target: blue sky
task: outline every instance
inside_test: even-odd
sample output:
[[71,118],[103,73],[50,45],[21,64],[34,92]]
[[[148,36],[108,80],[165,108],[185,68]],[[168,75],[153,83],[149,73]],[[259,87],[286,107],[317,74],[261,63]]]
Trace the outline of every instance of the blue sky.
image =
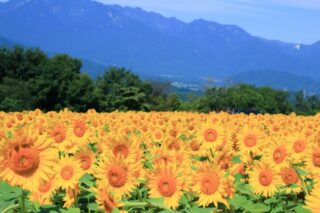
[[201,18],[218,22],[224,24],[234,24],[240,26],[251,34],[270,39],[274,39],[296,43],[310,44],[320,40],[320,0],[97,0],[108,4],[116,4],[130,6],[140,7],[146,10],[160,13],[165,16],[169,17],[173,16],[177,18],[188,22],[192,20]]

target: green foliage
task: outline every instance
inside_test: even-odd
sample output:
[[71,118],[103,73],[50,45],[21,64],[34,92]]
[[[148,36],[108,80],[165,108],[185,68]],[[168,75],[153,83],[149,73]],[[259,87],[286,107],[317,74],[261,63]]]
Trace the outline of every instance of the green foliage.
[[97,94],[99,98],[99,104],[98,111],[106,111],[108,112],[118,110],[124,111],[131,110],[148,110],[149,106],[148,104],[149,98],[150,93],[151,95],[152,90],[151,86],[139,79],[139,77],[126,70],[122,68],[111,67],[105,72],[103,76],[99,77],[96,82],[97,88]]
[[39,108],[45,111],[58,111],[68,107],[73,111],[84,112],[92,108],[98,111],[109,112],[117,110],[124,111],[194,111],[201,112],[220,111],[252,113],[279,113],[288,114],[293,111],[297,113],[306,115],[315,114],[320,111],[320,99],[317,95],[306,96],[303,91],[292,94],[285,91],[275,90],[269,87],[258,87],[242,84],[226,87],[215,87],[207,88],[204,95],[198,96],[188,96],[172,89],[170,82],[146,81],[141,80],[138,76],[123,68],[110,67],[94,81],[86,73],[80,73],[82,62],[67,55],[57,55],[50,58],[39,49],[26,49],[18,47],[8,49],[4,48],[0,49],[0,111],[16,111],[31,110]]
[[240,175],[241,174],[236,174],[235,183],[235,187],[236,193],[234,197],[229,200],[233,212],[268,212],[272,213],[283,212],[310,212],[303,208],[304,202],[300,199],[293,193],[292,194],[288,193],[287,194],[281,193],[277,193],[270,197],[264,197],[253,193],[252,189],[250,187],[247,183],[243,181],[244,176]]
[[19,111],[32,109],[34,105],[33,106],[34,99],[32,96],[31,91],[30,91],[28,82],[23,81],[11,78],[5,77],[0,84],[0,110],[9,111]]
[[0,182],[0,190],[1,188],[0,195],[0,212],[1,212],[5,209],[11,208],[10,207],[10,206],[14,206],[16,204],[16,200],[21,194],[21,189],[18,187],[12,187],[6,183],[4,182]]
[[198,101],[195,105],[198,111],[204,112],[213,111],[221,111],[253,113],[290,113],[290,104],[288,100],[288,93],[283,91],[274,90],[268,87],[263,87],[257,88],[253,86],[241,84],[239,85],[235,85],[231,87],[215,87],[207,89],[205,96],[197,100]]

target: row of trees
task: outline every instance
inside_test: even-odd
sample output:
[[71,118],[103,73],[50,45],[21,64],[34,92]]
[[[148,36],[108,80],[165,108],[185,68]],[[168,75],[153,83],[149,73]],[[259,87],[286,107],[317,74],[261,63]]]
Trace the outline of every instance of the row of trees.
[[264,113],[289,113],[294,111],[300,114],[313,114],[320,111],[320,98],[315,95],[305,97],[302,91],[294,94],[265,87],[258,88],[248,85],[235,85],[231,87],[217,87],[207,88],[203,95],[189,98],[183,101],[174,93],[169,92],[170,83],[166,82],[144,81],[124,68],[110,67],[101,76],[94,80],[84,73],[79,72],[82,66],[81,60],[72,58],[67,55],[57,55],[51,58],[38,49],[25,49],[17,47],[12,49],[0,49],[0,110],[7,111],[14,111],[31,110],[39,108],[45,111],[60,110],[66,107],[74,111],[83,112],[91,108],[105,112],[117,110],[125,111],[130,110],[155,111],[177,111],[177,110],[206,112],[213,111],[245,112]]
[[320,98],[316,95],[312,95],[306,96],[303,91],[293,92],[288,92],[280,90],[275,90],[269,87],[259,87],[243,84],[239,84],[227,88],[225,87],[215,87],[207,89],[205,95],[197,98],[193,101],[186,103],[186,109],[195,109],[198,111],[206,112],[213,111],[228,111],[234,113],[240,112],[249,113],[269,113],[274,114],[279,113],[288,114],[295,111],[297,114],[308,115],[315,114],[320,112]]

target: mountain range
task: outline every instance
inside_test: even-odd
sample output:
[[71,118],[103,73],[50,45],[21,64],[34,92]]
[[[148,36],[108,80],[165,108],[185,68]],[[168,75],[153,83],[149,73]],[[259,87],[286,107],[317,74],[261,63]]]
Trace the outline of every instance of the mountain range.
[[[144,11],[140,8],[123,7],[116,5],[107,5],[91,0],[12,0],[0,4],[0,36],[0,41],[6,38],[7,42],[15,41],[26,46],[39,47],[47,52],[53,52],[66,53],[86,60],[91,67],[117,66],[126,67],[143,76],[169,76],[172,80],[177,81],[182,78],[186,81],[194,83],[204,82],[204,79],[213,78],[222,81],[226,79],[242,79],[241,75],[248,77],[257,76],[274,79],[278,78],[296,79],[296,84],[301,79],[318,83],[320,76],[320,41],[311,45],[296,44],[265,39],[252,35],[236,25],[225,25],[201,19],[190,22],[184,22],[172,17],[168,18],[157,13]],[[266,70],[272,71],[272,75],[266,74]],[[90,72],[95,77],[99,72]]]

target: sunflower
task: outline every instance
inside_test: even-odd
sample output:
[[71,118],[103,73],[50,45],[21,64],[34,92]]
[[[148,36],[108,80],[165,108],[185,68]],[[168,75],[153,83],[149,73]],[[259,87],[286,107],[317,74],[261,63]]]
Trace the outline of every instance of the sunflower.
[[[8,140],[3,130],[2,132],[0,129],[0,162],[4,162],[5,158],[5,151],[6,151],[5,149],[7,140]],[[5,165],[1,163],[0,166],[0,170],[2,170],[2,166],[3,166]]]
[[73,123],[73,125],[69,126],[68,133],[67,131],[68,138],[68,142],[69,143],[65,144],[65,151],[69,153],[75,153],[80,146],[83,146],[89,142],[90,142],[90,134],[89,129],[86,123],[83,119],[78,119],[80,120],[75,120]]
[[291,147],[290,150],[290,154],[293,163],[298,163],[304,160],[305,156],[307,152],[306,152],[310,147],[310,143],[311,145],[309,138],[305,137],[305,135],[301,132],[293,132],[295,133],[288,134],[287,139],[288,140]]
[[235,194],[235,189],[234,184],[233,184],[235,180],[232,176],[227,176],[229,177],[226,177],[224,182],[223,183],[224,192],[224,196],[228,198],[232,198]]
[[173,157],[172,155],[172,151],[167,149],[167,147],[163,146],[159,147],[154,147],[150,150],[151,154],[154,164],[158,164],[163,163],[165,164],[170,163],[174,163],[175,161],[174,155]]
[[270,143],[268,148],[267,148],[263,157],[264,160],[271,163],[275,169],[279,170],[281,167],[288,166],[290,162],[289,157],[290,152],[289,151],[288,143],[285,139],[284,137],[279,136],[277,137],[272,137],[268,138],[269,143]]
[[312,194],[307,195],[305,200],[305,204],[306,204],[305,208],[309,210],[313,213],[320,213],[320,204],[319,206],[320,200],[320,185],[318,184],[316,184],[311,193]]
[[36,202],[40,204],[41,205],[47,205],[52,204],[52,198],[53,194],[58,187],[56,184],[55,180],[55,176],[51,176],[47,181],[42,180],[42,181],[38,183],[38,190],[31,191],[30,197],[29,197],[32,202]]
[[63,145],[64,145],[64,149],[63,150],[64,154],[68,154],[73,155],[80,149],[78,148],[85,146],[83,145],[79,145],[76,140],[70,139],[71,140],[66,140]]
[[110,192],[109,194],[106,189],[102,188],[95,188],[92,191],[95,193],[96,197],[96,202],[99,206],[100,209],[105,211],[107,213],[112,213],[112,211],[116,208],[118,208],[123,206],[121,203],[119,199],[115,199]]
[[97,179],[97,184],[103,185],[107,191],[113,192],[116,199],[121,199],[123,196],[128,195],[132,192],[137,184],[136,173],[139,169],[136,162],[128,161],[124,160],[122,155],[115,157],[109,157],[103,156],[103,157],[98,164],[95,169],[95,175]]
[[261,194],[266,197],[271,196],[277,191],[277,187],[279,186],[280,182],[280,180],[275,171],[268,164],[264,164],[260,163],[255,165],[254,166],[253,170],[248,172],[249,176],[249,184],[253,190],[256,194]]
[[150,151],[152,157],[151,158],[155,164],[165,163],[163,164],[172,163],[176,163],[180,165],[185,165],[189,166],[191,162],[191,160],[188,152],[187,152],[183,149],[177,151],[174,149],[171,150],[166,147],[168,146],[163,146],[159,147],[153,147]]
[[14,116],[15,122],[16,120],[17,125],[23,126],[24,125],[26,120],[26,116],[22,113],[18,112],[20,113],[15,113]]
[[12,116],[6,116],[3,121],[3,127],[4,127],[9,131],[13,131],[18,125],[18,124]]
[[294,168],[290,167],[282,167],[280,171],[281,180],[285,187],[284,186],[284,190],[286,193],[290,193],[292,192],[297,193],[301,191],[302,189],[302,185],[298,174]]
[[306,155],[304,159],[307,171],[308,171],[313,175],[318,178],[319,176],[320,178],[320,147],[316,146],[315,146],[311,148],[310,147],[308,151],[307,149]]
[[80,188],[79,188],[78,184],[73,188],[68,188],[66,189],[66,193],[63,199],[64,203],[63,207],[66,208],[70,208],[75,203],[75,199],[77,199],[77,195],[78,196],[80,192]]
[[[227,151],[222,151],[218,152],[218,153],[215,158],[214,156],[213,162],[217,162],[219,166],[222,170],[226,170],[232,166],[232,154],[229,150]],[[211,159],[211,157],[208,158]]]
[[177,166],[178,165],[174,163],[166,164],[161,163],[157,165],[156,164],[156,168],[149,172],[148,177],[149,196],[152,198],[158,198],[160,197],[164,199],[164,203],[169,207],[174,209],[179,206],[179,201],[182,195],[183,184],[186,183],[184,177],[183,170]]
[[95,154],[86,146],[82,147],[80,147],[80,148],[76,154],[75,153],[75,158],[79,160],[81,164],[81,166],[80,166],[83,171],[89,174],[93,174],[93,165],[96,159]]
[[56,170],[57,172],[57,185],[62,186],[60,187],[64,189],[73,188],[77,185],[79,180],[83,174],[84,173],[81,167],[80,161],[79,161],[73,157],[65,157],[61,159],[60,160]]
[[209,152],[210,154],[210,148],[209,150],[202,147],[202,145],[203,143],[199,141],[195,138],[192,137],[189,141],[185,141],[182,143],[183,147],[184,150],[182,151],[186,152],[186,158],[187,156],[190,160],[193,157],[197,158],[199,156],[207,156]]
[[37,190],[38,183],[42,181],[48,181],[50,176],[54,173],[53,167],[57,161],[57,148],[53,145],[53,141],[45,134],[41,134],[31,126],[30,127],[17,130],[11,139],[7,139],[4,145],[0,146],[0,169],[1,167],[0,178],[12,185],[20,186],[24,189],[31,190]]
[[216,150],[225,140],[225,133],[226,131],[224,127],[221,123],[213,123],[209,121],[205,122],[207,123],[202,124],[196,135],[196,140],[203,144],[202,145],[201,148],[205,150],[207,150],[211,149],[212,151],[216,151]]
[[166,137],[168,138],[162,142],[162,146],[166,146],[168,150],[174,150],[179,151],[183,145],[183,143],[177,138],[172,136],[168,136],[170,137]]
[[109,137],[105,143],[103,143],[106,147],[106,151],[109,152],[105,155],[110,155],[110,154],[116,157],[121,155],[125,159],[131,160],[135,159],[136,154],[139,149],[139,141],[140,141],[139,137],[135,135],[127,136],[114,135],[114,136]]
[[208,161],[201,163],[198,170],[194,173],[193,178],[195,184],[192,188],[192,189],[199,197],[198,201],[197,202],[200,206],[204,206],[205,207],[212,203],[217,207],[219,202],[228,205],[226,199],[222,196],[227,193],[225,192],[227,185],[225,185],[223,178],[223,173],[220,168],[216,165],[210,165]]
[[188,149],[191,154],[196,156],[201,147],[201,143],[194,139],[188,142],[188,146],[189,144]]
[[59,123],[55,125],[50,129],[49,134],[54,140],[54,142],[58,145],[59,151],[64,151],[65,147],[65,143],[67,136],[67,131],[66,127],[62,124]]
[[150,131],[150,135],[151,134],[149,138],[151,139],[150,143],[156,142],[160,142],[164,140],[167,136],[166,137],[165,133],[161,127],[155,127]]
[[242,154],[249,154],[251,153],[255,154],[260,153],[261,149],[265,143],[265,137],[266,139],[265,133],[259,125],[245,125],[247,126],[243,126],[239,133],[237,135],[237,145],[239,149]]

